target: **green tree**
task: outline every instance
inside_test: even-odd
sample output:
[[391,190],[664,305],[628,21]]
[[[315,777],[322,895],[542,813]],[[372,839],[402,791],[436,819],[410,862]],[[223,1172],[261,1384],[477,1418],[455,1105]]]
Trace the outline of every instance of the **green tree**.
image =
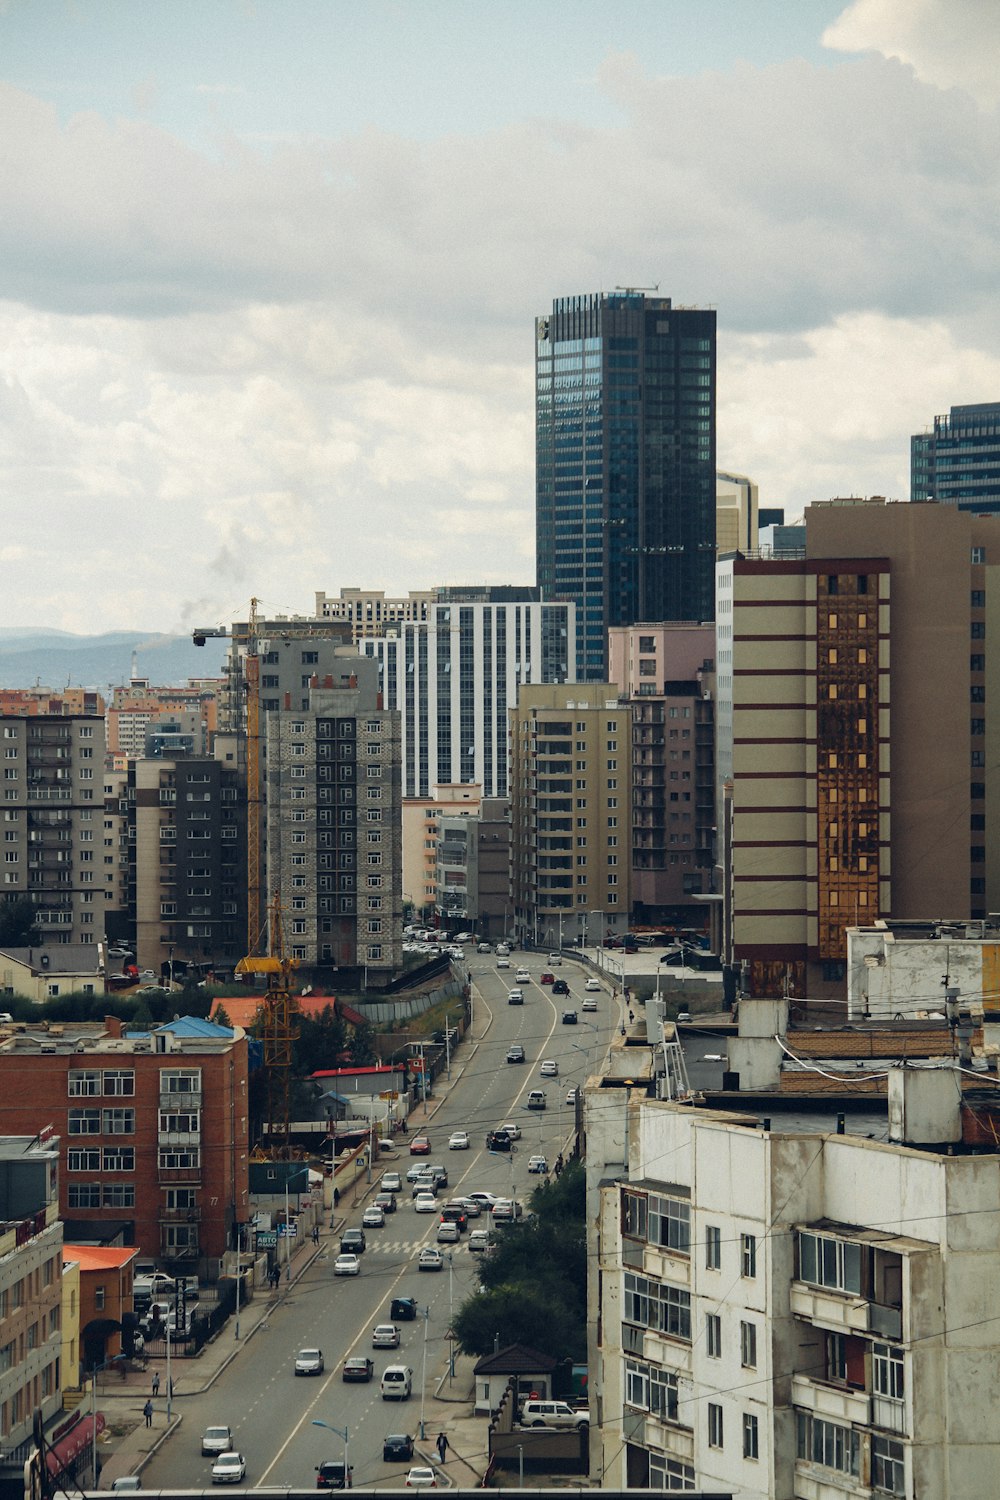
[[30,897],[25,896],[0,903],[0,948],[6,949],[36,945],[41,942],[41,934],[35,922],[35,907]]
[[229,1029],[233,1029],[233,1024],[224,1006],[220,1004],[212,1018],[215,1024]]

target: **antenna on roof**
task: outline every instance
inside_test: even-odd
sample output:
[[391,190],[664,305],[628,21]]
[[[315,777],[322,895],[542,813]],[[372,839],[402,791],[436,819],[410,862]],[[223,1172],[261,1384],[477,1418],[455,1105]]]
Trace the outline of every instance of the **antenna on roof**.
[[615,289],[616,291],[629,293],[634,292],[659,292],[659,284],[655,284],[650,286],[634,286],[616,285]]

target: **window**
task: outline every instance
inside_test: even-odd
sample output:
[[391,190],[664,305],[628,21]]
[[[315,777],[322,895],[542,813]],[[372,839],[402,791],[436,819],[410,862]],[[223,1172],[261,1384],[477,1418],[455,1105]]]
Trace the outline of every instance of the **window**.
[[68,1113],[68,1131],[70,1135],[96,1135],[101,1133],[101,1111],[96,1109],[71,1109]]
[[101,1151],[97,1148],[69,1148],[67,1156],[67,1167],[70,1172],[88,1171],[89,1172],[100,1171],[101,1165]]
[[906,1496],[904,1448],[902,1443],[881,1435],[873,1433],[871,1441],[871,1487],[878,1492],[896,1496]]
[[625,1283],[624,1320],[689,1342],[691,1337],[690,1293],[686,1290],[666,1283],[658,1283],[626,1271]]
[[160,1147],[158,1154],[158,1164],[160,1169],[187,1169],[200,1167],[200,1148],[196,1147]]
[[102,1133],[107,1134],[133,1134],[135,1130],[135,1110],[130,1108],[109,1108],[102,1111]]
[[971,555],[970,559],[971,565],[984,565],[986,561],[986,548],[983,546],[973,546],[971,549]]
[[798,1234],[799,1272],[800,1279],[812,1284],[847,1293],[860,1294],[862,1287],[861,1248],[859,1244],[802,1231]]
[[160,1093],[177,1093],[184,1094],[201,1093],[201,1074],[200,1070],[163,1070],[160,1074]]
[[103,1285],[95,1288],[94,1295],[94,1304],[96,1310],[104,1310],[106,1303],[106,1290]]
[[816,1417],[804,1412],[797,1412],[797,1458],[860,1478],[860,1443],[859,1434],[848,1427]]
[[721,1268],[721,1230],[719,1226],[708,1225],[705,1230],[706,1268],[718,1270]]
[[70,1070],[68,1076],[68,1093],[70,1097],[97,1096],[101,1090],[101,1076],[99,1072],[88,1070]]
[[625,1236],[645,1240],[647,1235],[647,1200],[645,1196],[622,1190],[622,1232]]
[[650,1196],[648,1202],[648,1237],[650,1244],[669,1248],[686,1255],[690,1253],[690,1205],[686,1202],[669,1198]]
[[756,1237],[751,1234],[741,1234],[741,1254],[742,1276],[751,1278],[756,1276]]
[[759,1425],[757,1416],[744,1412],[742,1421],[743,1433],[743,1458],[759,1459]]
[[116,1172],[120,1171],[133,1172],[135,1168],[135,1149],[131,1147],[105,1147],[103,1151],[102,1170],[106,1172]]
[[708,1407],[708,1446],[717,1449],[723,1448],[723,1409],[720,1404],[709,1402]]
[[130,1183],[105,1183],[102,1189],[102,1207],[109,1209],[135,1208],[135,1186]]
[[875,1342],[872,1349],[872,1386],[875,1393],[893,1400],[903,1401],[904,1397],[904,1362],[902,1348],[885,1343]]
[[135,1096],[135,1074],[133,1069],[123,1069],[121,1070],[106,1070],[103,1075],[103,1091],[105,1095],[114,1096]]
[[708,1313],[706,1317],[705,1333],[706,1337],[706,1351],[709,1358],[721,1358],[721,1315]]
[[740,1328],[741,1350],[741,1365],[745,1368],[755,1369],[757,1364],[757,1352],[756,1325],[745,1321],[741,1321]]
[[625,1364],[626,1386],[625,1400],[631,1406],[650,1412],[662,1420],[676,1420],[678,1413],[678,1381],[674,1373],[627,1358]]
[[68,1204],[69,1208],[85,1209],[100,1208],[101,1196],[101,1187],[100,1183],[82,1184],[70,1183],[68,1190]]
[[158,1128],[159,1134],[198,1134],[200,1130],[200,1114],[198,1110],[172,1112],[165,1110],[160,1110]]

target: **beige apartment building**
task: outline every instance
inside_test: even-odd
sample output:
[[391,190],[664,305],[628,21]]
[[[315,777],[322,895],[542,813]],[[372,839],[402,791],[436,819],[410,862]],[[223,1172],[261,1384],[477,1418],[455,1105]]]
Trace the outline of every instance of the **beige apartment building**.
[[522,686],[516,708],[511,710],[511,893],[518,933],[540,945],[569,945],[586,936],[599,942],[604,932],[625,929],[631,912],[631,827],[632,727],[630,706],[620,699],[616,686],[605,683]]
[[332,597],[321,591],[315,593],[315,618],[346,623],[350,628],[352,640],[356,643],[365,638],[382,636],[406,622],[422,622],[428,619],[431,605],[438,599],[439,590],[412,591],[405,597],[387,597],[384,591],[350,587],[341,589],[338,597]]
[[402,835],[403,901],[411,903],[418,915],[435,906],[438,896],[438,848],[441,820],[446,817],[473,816],[479,814],[482,798],[482,786],[474,783],[449,783],[432,786],[430,797],[405,798],[402,803]]
[[758,544],[758,517],[759,509],[758,486],[748,476],[721,471],[716,473],[716,546],[719,553],[754,550]]
[[731,783],[731,867],[725,875],[734,951],[753,993],[802,992],[812,978],[841,979],[846,957],[845,929],[878,919],[983,918],[1000,903],[1000,850],[987,834],[996,821],[999,720],[989,715],[988,672],[1000,628],[1000,518],[974,516],[949,505],[888,503],[875,499],[816,504],[806,511],[806,556],[752,560],[735,553],[718,564],[717,659],[717,773],[719,785]]

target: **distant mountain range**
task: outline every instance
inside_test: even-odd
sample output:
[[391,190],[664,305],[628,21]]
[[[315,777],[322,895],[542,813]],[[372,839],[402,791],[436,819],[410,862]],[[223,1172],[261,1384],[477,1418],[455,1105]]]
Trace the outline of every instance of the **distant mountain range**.
[[156,685],[182,685],[191,677],[221,676],[227,649],[227,641],[211,638],[202,649],[193,645],[190,635],[175,636],[141,632],[117,631],[94,635],[79,635],[53,629],[20,627],[0,627],[0,688],[24,688],[39,685],[58,692],[68,686],[96,688],[106,695],[110,686],[126,684],[133,674],[133,652],[135,656],[135,673]]

